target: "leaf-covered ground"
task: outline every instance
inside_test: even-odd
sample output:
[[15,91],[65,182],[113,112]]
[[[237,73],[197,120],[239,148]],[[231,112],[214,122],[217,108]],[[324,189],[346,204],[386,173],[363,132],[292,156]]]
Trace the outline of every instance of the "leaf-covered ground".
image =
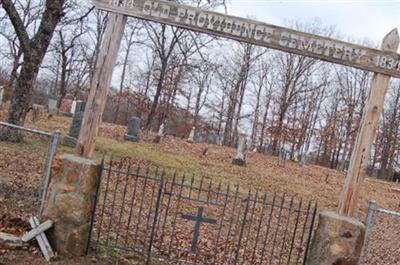
[[[159,144],[143,141],[136,143],[127,142],[122,139],[127,127],[108,124],[102,124],[96,143],[96,159],[100,159],[104,155],[118,157],[129,157],[148,165],[160,166],[171,171],[178,171],[189,175],[193,174],[198,177],[204,176],[217,182],[221,180],[226,183],[239,184],[243,190],[254,188],[272,192],[293,195],[297,194],[307,200],[313,199],[318,201],[320,210],[334,210],[337,206],[339,196],[344,179],[344,173],[316,166],[309,166],[301,167],[295,163],[287,162],[285,166],[278,165],[278,160],[274,157],[253,153],[247,154],[247,167],[232,166],[231,161],[235,153],[234,149],[211,145],[206,156],[201,155],[207,144],[189,144],[185,140],[167,137]],[[16,144],[0,142],[0,231],[16,234],[21,234],[28,229],[27,218],[32,214],[36,213],[38,206],[38,191],[41,184],[47,146],[46,142],[36,137],[27,137],[26,143]],[[399,210],[400,194],[394,190],[400,188],[399,184],[384,182],[372,179],[368,179],[364,182],[356,218],[364,221],[368,198],[376,200],[380,207],[395,210]],[[32,123],[28,116],[26,126],[51,132],[59,129],[63,134],[67,134],[71,122],[70,118],[47,114],[43,113],[38,122]],[[0,263],[5,261],[18,260],[23,264],[22,260],[33,253],[39,265],[42,260],[36,247],[32,246],[28,251],[15,251],[11,252],[0,249]],[[379,232],[379,236],[371,235],[368,248],[375,249],[384,242],[390,242],[394,237],[381,237]],[[397,230],[387,222],[381,222],[380,227],[385,231],[389,231],[388,235],[393,235]],[[72,153],[73,149],[61,146],[58,153]],[[0,120],[4,120],[4,112],[0,112]],[[385,255],[388,253],[379,253],[375,255]],[[30,260],[29,264],[36,264]],[[103,261],[92,261],[98,263]]]

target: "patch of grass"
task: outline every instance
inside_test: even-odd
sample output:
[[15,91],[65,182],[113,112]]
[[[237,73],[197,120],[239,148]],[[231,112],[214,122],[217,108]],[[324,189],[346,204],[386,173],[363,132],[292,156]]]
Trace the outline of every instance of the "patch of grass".
[[194,159],[190,157],[182,155],[163,152],[160,152],[155,144],[144,142],[135,143],[127,141],[123,142],[113,139],[98,137],[96,139],[97,158],[103,155],[112,156],[116,158],[130,157],[142,161],[149,161],[152,165],[161,167],[167,170],[185,172],[191,172],[195,174],[201,173],[202,167],[200,163]]

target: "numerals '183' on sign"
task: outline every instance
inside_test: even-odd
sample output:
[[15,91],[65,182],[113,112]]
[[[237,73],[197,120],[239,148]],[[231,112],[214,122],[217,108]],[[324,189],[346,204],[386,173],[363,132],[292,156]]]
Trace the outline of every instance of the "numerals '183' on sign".
[[109,3],[110,5],[115,6],[127,7],[132,8],[134,6],[135,0],[110,0]]
[[399,70],[400,72],[400,60],[396,60],[393,58],[389,58],[385,56],[378,56],[376,60],[376,66],[377,66],[381,68],[386,68],[390,70],[395,69]]

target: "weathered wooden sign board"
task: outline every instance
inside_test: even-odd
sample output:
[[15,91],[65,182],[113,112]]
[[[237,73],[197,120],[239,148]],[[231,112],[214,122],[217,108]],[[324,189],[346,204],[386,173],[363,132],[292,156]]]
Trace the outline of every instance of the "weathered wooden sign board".
[[176,26],[196,31],[210,34],[288,52],[311,57],[326,61],[354,67],[364,70],[385,74],[400,78],[400,54],[379,50],[302,32],[293,30],[243,18],[231,16],[184,5],[174,2],[169,2],[157,0],[92,0],[93,4],[99,9],[129,16]]

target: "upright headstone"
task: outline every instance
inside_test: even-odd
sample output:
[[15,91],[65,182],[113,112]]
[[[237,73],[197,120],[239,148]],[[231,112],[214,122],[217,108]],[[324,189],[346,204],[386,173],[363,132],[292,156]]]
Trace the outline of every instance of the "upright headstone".
[[34,123],[38,121],[41,115],[41,110],[42,110],[41,106],[34,104],[32,108],[32,122]]
[[1,85],[0,87],[0,107],[2,105],[4,93],[4,89]]
[[194,127],[192,127],[192,129],[190,133],[187,141],[190,143],[194,143],[195,131],[196,128]]
[[84,113],[85,106],[85,102],[81,101],[76,103],[75,111],[70,128],[70,130],[68,136],[64,137],[64,144],[68,146],[75,147],[79,136],[82,124]]
[[165,123],[162,123],[159,128],[158,134],[157,135],[153,141],[155,143],[160,143],[162,138],[163,136],[164,138],[165,132]]
[[210,144],[218,145],[219,143],[219,136],[217,132],[213,131],[211,131],[208,135],[208,139],[207,139]]
[[53,99],[49,99],[48,102],[48,109],[51,110],[56,110],[57,108],[57,100]]
[[70,113],[73,114],[75,113],[76,109],[77,101],[75,100],[73,100],[71,106]]
[[245,156],[247,139],[245,134],[240,134],[238,142],[237,154],[236,157],[232,160],[232,164],[240,166],[244,166],[246,165]]
[[139,135],[140,126],[141,122],[140,118],[136,117],[131,117],[128,121],[128,132],[124,135],[124,139],[130,141],[134,142],[138,142],[140,140]]
[[76,101],[74,111],[74,113],[80,112],[84,112],[85,111],[86,103],[85,101]]
[[80,131],[83,118],[83,112],[76,112],[73,117],[73,118],[69,133],[69,136],[77,139],[79,136]]

